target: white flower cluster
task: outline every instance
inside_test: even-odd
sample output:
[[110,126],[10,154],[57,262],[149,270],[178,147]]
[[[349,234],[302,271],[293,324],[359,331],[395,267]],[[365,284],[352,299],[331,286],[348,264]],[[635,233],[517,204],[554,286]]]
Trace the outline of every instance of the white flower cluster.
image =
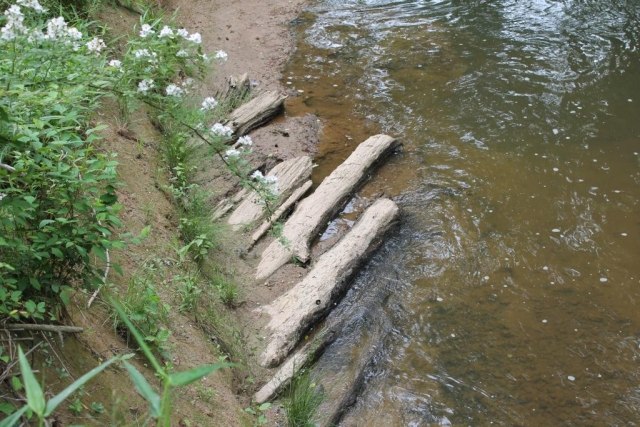
[[233,131],[230,127],[223,125],[220,123],[215,123],[210,129],[211,133],[215,136],[222,137],[231,137],[233,133]]
[[16,0],[16,4],[24,7],[32,9],[37,12],[39,13],[43,13],[47,10],[37,1],[39,0]]
[[121,69],[122,67],[122,62],[119,60],[115,59],[108,61],[108,65],[116,69]]
[[138,59],[147,59],[148,62],[152,64],[157,64],[158,60],[157,57],[157,53],[145,48],[146,49],[138,49],[133,52],[135,58]]
[[247,147],[251,146],[253,143],[252,139],[248,136],[243,136],[239,138],[237,142],[241,145]]
[[169,84],[166,88],[165,92],[167,96],[179,97],[183,95],[185,91],[184,89],[174,84]]
[[13,40],[17,36],[26,33],[27,29],[24,25],[24,16],[19,6],[15,5],[11,5],[4,13],[6,19],[6,23],[0,30],[0,39],[5,40]]
[[[160,38],[173,38],[176,34],[181,37],[187,40],[196,44],[201,44],[202,40],[201,35],[198,33],[189,34],[189,33],[186,29],[182,28],[175,31],[171,28],[166,25],[159,31],[158,36]],[[143,24],[139,32],[139,37],[146,38],[157,33],[150,24]]]
[[106,45],[102,39],[95,37],[93,39],[86,44],[88,51],[97,54],[103,49],[106,48]]
[[278,185],[278,177],[270,175],[265,177],[258,169],[251,175],[251,178],[262,184],[266,186],[267,188],[274,196],[277,195],[279,190]]
[[213,97],[206,97],[202,102],[200,110],[203,111],[208,111],[213,109],[218,105],[218,101]]
[[228,160],[232,158],[237,158],[241,156],[242,154],[242,152],[238,150],[234,149],[227,149],[225,153],[224,158]]
[[153,30],[151,25],[147,24],[143,24],[141,27],[139,34],[140,37],[145,38],[151,35],[155,34],[155,31]]
[[139,82],[137,91],[140,93],[145,94],[150,90],[154,88],[155,84],[153,80],[151,79],[145,79],[140,82]]
[[224,51],[220,50],[216,52],[215,57],[215,58],[220,60],[221,61],[226,61],[228,57],[228,54]]

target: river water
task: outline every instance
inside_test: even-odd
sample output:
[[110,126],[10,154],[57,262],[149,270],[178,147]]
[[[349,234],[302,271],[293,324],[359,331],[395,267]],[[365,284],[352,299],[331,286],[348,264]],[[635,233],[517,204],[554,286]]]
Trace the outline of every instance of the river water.
[[356,400],[339,420],[346,425],[640,425],[640,1],[538,0],[455,1],[316,0],[298,20],[298,47],[284,82],[300,93],[287,107],[292,114],[315,113],[325,122],[314,176],[317,183],[369,135],[382,131],[402,138],[404,151],[390,159],[334,225],[350,225],[359,202],[382,192],[396,200],[403,212],[402,222],[356,280],[332,316],[342,316],[350,326],[317,363],[317,370],[327,377],[360,376]]

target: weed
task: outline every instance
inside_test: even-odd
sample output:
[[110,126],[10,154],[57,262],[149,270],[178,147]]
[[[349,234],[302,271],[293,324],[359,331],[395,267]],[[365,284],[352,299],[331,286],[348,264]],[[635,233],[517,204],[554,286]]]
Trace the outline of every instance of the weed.
[[[170,333],[166,326],[169,310],[169,306],[162,302],[155,290],[154,282],[158,279],[157,267],[153,266],[153,263],[149,262],[144,265],[141,271],[131,278],[125,294],[121,299],[123,310],[132,323],[141,331],[146,341],[154,346],[159,350],[164,351],[165,344],[169,337]],[[128,336],[127,329],[115,312],[112,314],[115,328]]]
[[196,273],[188,273],[183,275],[179,275],[174,278],[174,286],[176,287],[179,300],[179,306],[178,310],[181,312],[195,312],[198,300],[203,292],[199,282],[201,277]]
[[285,408],[288,427],[312,427],[316,425],[312,421],[316,411],[323,399],[323,395],[318,391],[317,386],[312,380],[310,373],[307,371],[300,371],[293,379],[290,384],[288,395],[285,402]]
[[228,307],[232,308],[235,307],[238,301],[239,293],[237,285],[232,281],[228,280],[225,276],[221,274],[216,274],[213,279],[213,286],[217,289],[219,296],[221,302]]

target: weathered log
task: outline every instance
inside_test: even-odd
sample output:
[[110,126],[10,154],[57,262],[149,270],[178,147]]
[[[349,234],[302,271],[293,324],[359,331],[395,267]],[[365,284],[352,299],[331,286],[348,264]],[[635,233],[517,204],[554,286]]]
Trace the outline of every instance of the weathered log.
[[349,279],[368,253],[376,248],[381,236],[386,232],[398,214],[398,206],[390,199],[379,199],[365,211],[357,223],[338,244],[320,257],[318,261],[305,278],[270,304],[261,309],[271,317],[266,328],[270,331],[267,347],[260,357],[260,364],[267,367],[277,366],[296,345],[304,332],[329,309],[331,304],[344,290]]
[[245,135],[256,128],[268,121],[282,110],[286,96],[274,91],[268,91],[262,93],[245,104],[239,107],[230,114],[229,119],[226,124],[233,129],[234,133],[237,137]]
[[274,212],[270,218],[263,222],[263,224],[254,232],[248,249],[250,250],[274,224],[277,221],[312,187],[312,181],[308,179],[302,186],[295,190],[293,194]]
[[[274,211],[291,196],[298,187],[310,178],[312,169],[312,162],[310,157],[306,156],[301,156],[278,164],[272,170],[267,173],[267,176],[276,177],[278,186],[278,197],[271,207]],[[240,204],[229,217],[228,222],[235,230],[247,225],[254,223],[263,218],[265,214],[264,203],[258,194],[254,192],[249,192]]]
[[254,394],[254,401],[259,404],[269,401],[278,395],[290,382],[300,370],[314,361],[330,343],[334,341],[337,335],[335,330],[325,330],[314,340],[306,344],[286,361],[275,374],[270,381],[265,384],[259,391]]
[[221,200],[216,206],[213,210],[211,221],[217,221],[227,213],[241,200],[247,195],[248,191],[244,188],[241,190],[231,198],[226,198]]
[[272,242],[262,255],[261,260],[257,268],[256,279],[261,280],[266,279],[280,267],[295,257],[304,262],[309,259],[310,245],[312,240],[326,223],[341,207],[348,197],[366,177],[370,169],[386,155],[390,153],[397,145],[397,140],[389,136],[383,135],[377,135],[371,137],[359,145],[353,153],[322,182],[315,192],[299,203],[295,211],[285,224],[283,230],[283,236],[288,245],[284,245],[278,240]]

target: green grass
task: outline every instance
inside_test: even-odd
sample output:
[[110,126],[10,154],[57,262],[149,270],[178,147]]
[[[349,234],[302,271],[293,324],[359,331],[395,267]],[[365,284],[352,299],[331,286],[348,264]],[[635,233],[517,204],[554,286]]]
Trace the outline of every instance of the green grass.
[[288,427],[315,427],[313,420],[314,416],[323,399],[323,395],[319,390],[308,371],[302,371],[294,377],[289,387],[289,392],[284,405]]

